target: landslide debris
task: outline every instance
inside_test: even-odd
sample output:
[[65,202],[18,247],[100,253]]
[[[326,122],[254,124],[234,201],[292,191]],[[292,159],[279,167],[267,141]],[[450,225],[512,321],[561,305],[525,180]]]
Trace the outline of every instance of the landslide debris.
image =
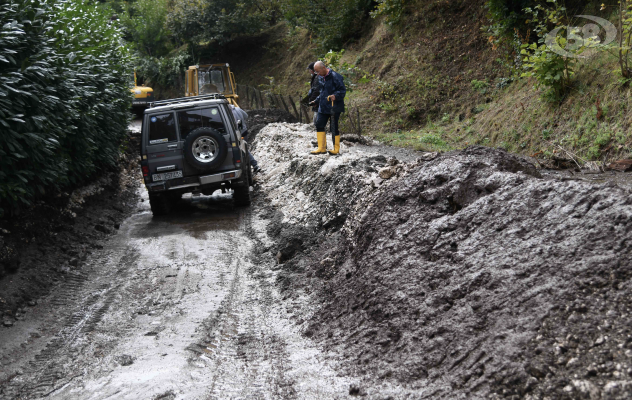
[[[383,389],[386,382],[400,388],[402,393],[416,393],[431,398],[547,397],[554,398],[629,398],[632,394],[632,325],[630,293],[632,289],[632,192],[614,185],[541,178],[533,165],[504,151],[480,147],[399,163],[369,152],[345,149],[341,158],[307,156],[311,131],[296,125],[272,125],[260,132],[258,148],[271,173],[261,182],[268,200],[277,210],[272,234],[280,239],[280,249],[294,235],[293,242],[303,242],[278,260],[286,275],[280,280],[289,293],[316,291],[318,301],[312,314],[308,316],[304,332],[347,361],[349,373],[366,376],[363,386],[371,397],[398,391]],[[389,178],[375,184],[384,168],[395,168]]]

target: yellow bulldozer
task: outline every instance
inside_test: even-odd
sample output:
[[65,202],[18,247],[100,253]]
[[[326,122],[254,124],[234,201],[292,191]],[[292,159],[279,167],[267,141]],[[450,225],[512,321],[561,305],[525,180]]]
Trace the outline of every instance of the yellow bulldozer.
[[229,103],[239,107],[237,101],[239,97],[236,92],[237,86],[235,81],[234,74],[230,71],[230,67],[228,63],[222,64],[211,64],[190,66],[186,72],[185,83],[185,97],[195,96],[214,93],[218,93],[225,96]]
[[144,109],[148,107],[151,102],[154,101],[154,96],[152,88],[144,85],[145,84],[138,85],[136,71],[134,71],[134,88],[129,90],[134,94],[134,99],[132,104],[133,108],[140,108]]

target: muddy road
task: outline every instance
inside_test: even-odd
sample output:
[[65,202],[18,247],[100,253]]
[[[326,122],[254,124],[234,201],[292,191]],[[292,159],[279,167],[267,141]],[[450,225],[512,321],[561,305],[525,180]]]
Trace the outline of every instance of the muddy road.
[[[75,223],[76,235],[68,237],[92,251],[67,250],[69,260],[59,256],[58,281],[51,291],[3,318],[11,324],[0,329],[0,399],[157,399],[268,398],[272,399],[401,398],[493,398],[626,399],[632,397],[632,195],[630,174],[539,170],[532,163],[502,150],[477,147],[443,154],[410,152],[377,145],[366,138],[343,136],[341,157],[311,156],[313,129],[306,125],[277,122],[281,116],[261,111],[251,115],[258,122],[252,152],[266,172],[255,177],[253,206],[234,209],[230,194],[184,197],[175,214],[153,219],[139,178],[125,184],[137,192],[125,217],[109,235],[92,236],[83,243],[78,225],[105,223],[103,216]],[[41,260],[52,259],[44,250]]]
[[318,348],[297,333],[296,324],[289,319],[288,309],[293,303],[284,304],[274,286],[274,272],[261,267],[269,263],[251,257],[253,246],[267,246],[263,224],[253,212],[233,208],[230,195],[183,198],[180,212],[165,218],[152,218],[147,199],[143,193],[138,210],[123,223],[119,233],[103,244],[103,248],[87,260],[83,268],[50,296],[40,301],[22,322],[3,332],[0,346],[2,398],[106,399],[198,398],[331,398],[348,391],[349,383],[337,377],[329,365],[320,359]]

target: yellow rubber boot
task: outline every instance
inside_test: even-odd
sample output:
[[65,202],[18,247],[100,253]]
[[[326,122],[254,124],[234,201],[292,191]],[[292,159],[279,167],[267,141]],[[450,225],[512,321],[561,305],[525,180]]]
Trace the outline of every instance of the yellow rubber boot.
[[327,153],[326,146],[326,132],[317,132],[318,148],[317,150],[311,152],[310,154],[315,155],[323,154]]
[[339,135],[334,137],[334,147],[333,151],[329,151],[327,152],[331,155],[339,155],[340,147],[340,137]]

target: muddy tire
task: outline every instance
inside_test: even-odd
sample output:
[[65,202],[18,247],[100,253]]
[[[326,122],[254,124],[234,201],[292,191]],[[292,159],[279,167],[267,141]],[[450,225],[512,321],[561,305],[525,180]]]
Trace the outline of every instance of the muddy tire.
[[233,191],[233,201],[235,206],[242,207],[249,206],[251,203],[251,199],[250,190],[249,186],[242,186],[240,187],[236,187]]
[[238,186],[233,189],[233,201],[235,206],[249,206],[251,203],[250,185],[252,184],[252,176],[251,167],[248,162],[245,173],[246,179],[246,184],[243,186]]
[[247,168],[247,172],[248,184],[249,186],[252,185],[253,181],[253,172],[252,167],[250,163],[249,150],[248,151],[246,154]]
[[223,164],[228,152],[228,146],[222,134],[216,130],[211,128],[197,128],[190,133],[186,138],[184,144],[184,157],[188,164],[197,170],[207,172],[215,169]]
[[170,213],[172,207],[172,202],[171,198],[166,195],[155,195],[149,194],[149,201],[151,209],[153,215],[156,216],[166,215]]

